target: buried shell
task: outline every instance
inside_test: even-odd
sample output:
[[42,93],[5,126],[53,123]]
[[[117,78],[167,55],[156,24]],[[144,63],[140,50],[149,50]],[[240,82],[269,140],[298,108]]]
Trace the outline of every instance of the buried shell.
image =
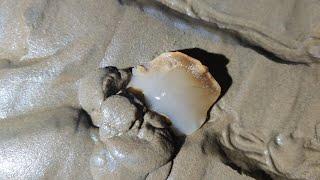
[[175,130],[176,130],[180,133],[189,135],[198,129],[205,122],[208,110],[219,97],[221,89],[219,85],[208,71],[207,67],[201,64],[201,62],[180,52],[171,52],[167,53],[163,53],[152,61],[144,65],[133,68],[133,75],[131,81],[127,87],[132,90],[139,91],[143,93],[146,103],[150,109],[164,115],[170,119]]

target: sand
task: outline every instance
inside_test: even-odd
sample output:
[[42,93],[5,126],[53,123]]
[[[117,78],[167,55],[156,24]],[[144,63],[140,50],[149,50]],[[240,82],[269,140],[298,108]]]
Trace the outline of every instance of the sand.
[[261,0],[253,2],[248,0],[247,1],[225,0],[223,1],[215,0],[157,0],[176,10],[194,18],[200,19],[206,22],[215,24],[220,28],[236,32],[243,38],[254,45],[258,45],[284,59],[296,62],[319,62],[320,58],[319,54],[320,50],[320,27],[319,23],[320,13],[320,3],[314,0],[306,1],[298,1],[286,0],[282,1],[274,0]]
[[[200,1],[178,1],[174,4],[168,4],[168,1],[160,1],[179,12],[155,2],[137,1],[79,1],[75,0],[55,1],[21,1],[4,0],[0,8],[0,154],[0,179],[92,179],[121,177],[143,179],[251,179],[320,179],[320,120],[318,115],[320,111],[319,94],[320,67],[318,62],[318,1],[312,1],[302,4],[297,1],[284,1],[282,5],[277,1],[261,1],[261,8],[252,2],[247,6],[234,4],[229,1]],[[137,146],[136,139],[144,128],[133,131],[129,130],[104,142],[99,139],[99,123],[93,123],[89,116],[94,117],[89,109],[82,107],[79,91],[82,80],[108,66],[114,66],[119,69],[131,67],[151,60],[162,53],[178,50],[200,60],[210,68],[214,77],[222,88],[222,96],[210,111],[207,123],[192,135],[186,137],[158,138],[154,141],[149,141],[150,134],[143,136],[151,144],[146,144],[146,149],[155,146],[162,152],[150,151],[148,155],[139,151],[132,153],[126,149]],[[92,168],[92,159],[115,168],[116,174],[111,173],[110,168]],[[114,155],[115,149],[127,153],[124,159],[109,160]],[[149,168],[147,158],[158,153],[166,154],[166,158],[152,158],[153,167]],[[108,158],[95,160],[97,152],[114,153]],[[96,83],[89,92],[103,92],[102,84]],[[165,151],[160,142],[170,147],[174,144],[174,150]],[[271,9],[275,9],[271,16],[264,16]],[[225,18],[227,13],[229,18],[218,19],[217,12]],[[153,123],[151,127],[158,127],[158,123]],[[85,108],[88,114],[78,109]],[[169,132],[168,127],[164,127],[164,132]],[[131,162],[140,162],[134,167]],[[112,162],[120,164],[113,167]],[[127,141],[128,147],[122,144]],[[181,15],[186,12],[189,16]]]

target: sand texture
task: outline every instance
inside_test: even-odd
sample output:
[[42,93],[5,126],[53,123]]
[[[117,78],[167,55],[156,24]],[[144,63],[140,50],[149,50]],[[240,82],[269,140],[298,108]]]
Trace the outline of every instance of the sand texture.
[[[104,0],[83,1],[77,0],[2,0],[0,4],[0,179],[160,179],[244,179],[320,179],[320,64],[316,63],[319,59],[319,1],[290,1],[262,0],[258,2],[218,1],[214,0],[136,1],[126,0],[122,1]],[[131,72],[127,69],[150,61],[161,54],[169,51],[179,51],[201,61],[221,87],[221,95],[208,114],[208,121],[194,133],[185,137],[176,136],[163,116],[151,110],[137,97],[124,89],[131,79]]]
[[249,0],[244,1],[230,0],[157,0],[160,2],[184,14],[216,25],[220,28],[235,32],[247,41],[254,45],[259,46],[275,54],[280,57],[289,61],[300,62],[319,62],[320,58],[320,2],[315,0],[300,1],[298,0],[286,0],[282,1],[274,0],[259,0],[253,2]]

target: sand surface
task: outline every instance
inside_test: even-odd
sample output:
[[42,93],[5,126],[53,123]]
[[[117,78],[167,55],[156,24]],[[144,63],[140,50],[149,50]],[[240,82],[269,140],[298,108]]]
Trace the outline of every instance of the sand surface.
[[[3,0],[0,5],[0,179],[104,179],[108,178],[129,179],[266,179],[320,179],[320,91],[320,66],[317,62],[319,58],[319,2],[310,0],[303,4],[296,1],[261,1],[257,3],[237,4],[230,0],[226,1],[161,1],[165,6],[158,2],[136,1],[111,1],[96,0],[92,1],[64,0],[29,1]],[[114,66],[119,69],[131,67],[147,62],[164,52],[178,50],[202,61],[210,70],[222,89],[222,95],[210,111],[208,122],[193,134],[184,138],[174,137],[165,125],[160,125],[158,116],[131,117],[141,109],[129,108],[125,111],[116,111],[125,120],[117,133],[111,133],[114,138],[101,138],[101,130],[109,128],[100,122],[98,108],[104,97],[105,90],[101,84],[111,77],[118,82],[105,87],[121,88],[125,78],[120,79],[99,68]],[[122,107],[141,106],[138,101],[124,101],[112,106],[117,100],[106,105],[107,110]],[[84,87],[89,98],[78,98]],[[149,124],[156,133],[150,134]],[[127,126],[134,121],[137,126]],[[144,108],[143,113],[149,114]]]
[[304,1],[294,0],[285,0],[281,1],[275,0],[259,0],[253,2],[249,0],[242,1],[232,0],[226,0],[222,1],[218,0],[157,0],[172,8],[187,15],[216,25],[220,28],[225,29],[230,31],[234,31],[247,41],[255,45],[257,45],[287,60],[297,62],[318,62],[320,58],[320,27],[319,23],[320,19],[320,5],[319,1],[313,0]]

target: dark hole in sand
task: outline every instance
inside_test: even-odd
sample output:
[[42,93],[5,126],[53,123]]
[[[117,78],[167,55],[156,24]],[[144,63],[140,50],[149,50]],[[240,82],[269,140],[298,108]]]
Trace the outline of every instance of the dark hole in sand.
[[78,116],[79,117],[75,118],[76,122],[75,132],[78,132],[80,128],[80,126],[84,126],[86,129],[87,127],[87,129],[92,127],[97,128],[93,123],[91,118],[90,116],[85,110],[81,109],[78,112]]

